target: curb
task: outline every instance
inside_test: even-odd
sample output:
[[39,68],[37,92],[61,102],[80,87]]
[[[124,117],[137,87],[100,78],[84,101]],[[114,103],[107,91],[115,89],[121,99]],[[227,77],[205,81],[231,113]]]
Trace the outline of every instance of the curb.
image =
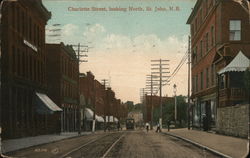
[[216,155],[220,156],[224,158],[232,158],[231,156],[227,155],[213,149],[206,146],[200,144],[191,140],[177,135],[170,133],[162,132],[162,134],[169,135],[176,138],[180,139],[184,141],[192,144],[198,147],[209,151]]
[[[57,142],[62,141],[68,139],[73,139],[79,137],[85,136],[93,134],[94,133],[88,133],[86,134],[76,135],[71,137],[61,138],[63,139],[54,140],[49,142],[45,142],[40,144],[38,144],[27,146],[17,149],[7,151],[7,152],[3,150],[2,151],[3,154],[8,154],[12,152],[15,152],[26,149],[33,147],[37,147],[41,145],[44,145]],[[1,158],[1,155],[0,157]]]

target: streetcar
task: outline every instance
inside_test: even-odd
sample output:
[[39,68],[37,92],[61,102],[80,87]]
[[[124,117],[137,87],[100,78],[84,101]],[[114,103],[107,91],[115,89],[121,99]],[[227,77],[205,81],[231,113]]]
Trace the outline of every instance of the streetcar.
[[126,119],[126,129],[129,130],[134,130],[135,126],[135,122],[133,118],[130,118]]

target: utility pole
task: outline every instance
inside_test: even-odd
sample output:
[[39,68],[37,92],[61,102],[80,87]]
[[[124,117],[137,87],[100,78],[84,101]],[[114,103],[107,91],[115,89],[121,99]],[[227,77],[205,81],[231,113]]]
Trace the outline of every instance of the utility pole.
[[[88,46],[82,46],[79,42],[78,45],[74,45],[72,46],[77,46],[77,54],[78,70],[78,77],[77,75],[78,79],[78,133],[80,136],[81,132],[81,114],[80,99],[80,64],[83,62],[87,62],[87,60],[81,60],[81,57],[89,57],[85,54],[81,54],[81,52],[89,52],[88,51],[89,46],[88,48]],[[82,51],[81,51],[81,47],[85,47],[85,48],[87,47],[87,51],[86,50]],[[83,115],[84,113],[84,108],[83,110]]]
[[[103,97],[105,98],[105,102],[104,103],[106,107],[107,105],[107,99],[106,95],[107,97],[106,92],[106,84],[108,80],[106,79],[102,79],[104,80],[100,80],[103,82],[105,94],[104,92],[105,96]],[[107,125],[106,118],[106,113],[105,106],[103,110],[105,111],[103,111],[104,113],[104,132],[106,132],[106,123]]]
[[94,108],[93,112],[93,116],[92,129],[93,134],[95,132],[95,128],[96,116],[96,92],[97,92],[96,88],[97,88],[96,84],[96,80],[94,80],[94,100],[93,103],[94,103],[93,107],[94,105],[93,109]]
[[147,95],[146,88],[140,88],[140,97],[141,103],[142,103],[144,108],[143,109],[143,115],[144,121],[147,121],[148,120],[147,113],[147,102],[146,98],[147,100]]
[[153,127],[153,109],[154,111],[153,104],[153,94],[156,87],[153,86],[157,86],[160,84],[153,82],[154,80],[153,81],[154,76],[156,78],[159,76],[155,76],[151,74],[152,75],[147,75],[147,77],[146,88],[150,88],[150,99],[151,113],[151,120],[150,124],[151,122],[150,127],[152,131]]
[[176,97],[177,87],[175,83],[173,86],[174,90],[173,88],[174,92],[175,100],[175,127],[177,123],[177,98]]
[[[169,70],[169,67],[163,67],[165,66],[169,66],[168,62],[170,61],[168,60],[158,59],[160,60],[151,60],[151,62],[155,63],[155,62],[158,64],[151,64],[152,67],[151,70],[159,70],[156,72],[152,72],[152,74],[157,74],[157,75],[159,79],[158,81],[159,81],[160,98],[160,114],[159,119],[160,129],[162,129],[162,89],[163,83],[164,81],[168,81],[169,76],[165,76],[162,74],[167,74],[171,72],[165,70]],[[166,78],[168,79],[164,80],[162,79],[166,77]]]
[[189,35],[188,42],[188,108],[187,112],[188,116],[188,130],[190,130],[190,107],[191,109],[190,102],[190,66],[191,62],[190,64],[191,48],[190,50],[191,46],[191,38]]

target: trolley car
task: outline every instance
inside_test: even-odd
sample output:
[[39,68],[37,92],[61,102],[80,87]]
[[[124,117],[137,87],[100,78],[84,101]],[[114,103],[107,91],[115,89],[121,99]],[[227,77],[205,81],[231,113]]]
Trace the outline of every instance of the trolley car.
[[135,126],[134,128],[135,124],[135,123],[134,119],[130,118],[126,119],[126,129],[129,130],[129,129],[134,130]]

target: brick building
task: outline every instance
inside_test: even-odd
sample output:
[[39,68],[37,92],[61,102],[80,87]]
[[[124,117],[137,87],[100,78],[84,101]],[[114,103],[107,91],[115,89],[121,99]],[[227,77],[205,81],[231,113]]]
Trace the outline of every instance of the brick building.
[[104,85],[102,85],[99,81],[95,80],[95,95],[96,99],[95,100],[96,104],[95,106],[96,114],[102,116],[104,116],[105,100],[105,89]]
[[48,94],[55,103],[63,109],[61,117],[61,131],[76,131],[78,128],[77,123],[78,117],[77,119],[78,113],[78,79],[79,73],[78,62],[75,51],[72,47],[68,45],[64,45],[64,42],[59,44],[46,44],[46,50],[48,54],[47,57],[47,67],[48,89]]
[[[2,10],[2,24],[1,29],[2,33],[1,54],[2,52],[1,65],[2,72],[1,79],[2,83],[1,94],[2,99],[1,101],[2,133],[3,139],[22,137],[35,135],[52,133],[56,132],[56,128],[51,128],[59,120],[49,121],[49,119],[55,117],[49,113],[55,113],[53,112],[62,110],[56,106],[47,96],[47,81],[46,72],[47,56],[45,48],[45,26],[51,15],[49,11],[45,8],[40,0],[24,0],[16,2],[4,2]],[[46,104],[45,101],[50,101],[50,104]]]
[[192,53],[191,57],[192,67],[192,98],[194,103],[193,112],[193,126],[202,127],[202,116],[206,115],[209,128],[210,127],[215,127],[216,117],[216,111],[217,107],[230,106],[218,101],[217,84],[217,72],[224,67],[241,51],[248,57],[250,54],[250,37],[249,16],[247,2],[246,0],[197,0],[193,10],[186,23],[191,25],[191,49]]

